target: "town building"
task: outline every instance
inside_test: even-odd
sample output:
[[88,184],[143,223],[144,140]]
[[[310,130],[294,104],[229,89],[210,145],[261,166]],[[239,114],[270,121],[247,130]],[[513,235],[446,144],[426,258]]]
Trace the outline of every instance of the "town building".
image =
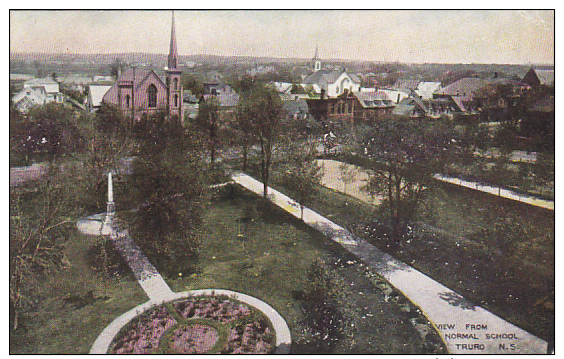
[[93,112],[97,111],[100,107],[105,94],[109,91],[112,86],[106,85],[88,85],[87,89],[88,91],[86,107],[87,107],[88,111]]
[[154,70],[150,70],[131,68],[120,74],[114,84],[106,93],[102,100],[121,109],[126,118],[134,120],[139,120],[142,115],[148,115],[163,112],[170,116],[177,116],[183,120],[183,101],[182,97],[183,93],[181,82],[181,70],[178,66],[178,58],[174,19],[174,12],[172,18],[170,46],[164,78],[159,77]]
[[547,86],[554,86],[555,77],[554,70],[547,70],[537,69],[531,68],[525,75],[522,80],[522,82],[527,84],[533,87],[537,87],[542,85]]

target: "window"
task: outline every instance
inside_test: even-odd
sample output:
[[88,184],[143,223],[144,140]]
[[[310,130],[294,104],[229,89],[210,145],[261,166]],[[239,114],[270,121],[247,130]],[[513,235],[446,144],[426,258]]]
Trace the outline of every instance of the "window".
[[125,102],[125,107],[128,108],[130,107],[130,96],[128,95],[126,95]]
[[154,84],[150,84],[147,90],[148,96],[148,106],[149,108],[153,108],[157,107],[157,89],[155,85]]
[[173,90],[178,90],[178,78],[174,78],[173,81]]
[[176,93],[174,96],[174,107],[178,107],[178,99],[179,97]]

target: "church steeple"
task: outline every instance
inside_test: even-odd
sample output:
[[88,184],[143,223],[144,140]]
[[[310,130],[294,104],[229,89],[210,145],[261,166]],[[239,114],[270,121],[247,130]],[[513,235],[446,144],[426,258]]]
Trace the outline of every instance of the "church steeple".
[[312,65],[314,72],[321,70],[321,60],[319,59],[318,52],[318,45],[316,44],[315,52],[314,57],[312,60],[313,64]]
[[177,69],[178,65],[178,60],[177,45],[176,40],[175,31],[174,10],[172,13],[172,22],[171,35],[169,52],[168,57],[168,69],[172,70]]
[[166,71],[167,95],[168,99],[167,109],[170,115],[177,115],[182,121],[183,117],[183,99],[182,101],[183,90],[181,82],[181,76],[182,70],[178,66],[178,56],[175,29],[174,13],[173,11],[172,16],[171,38]]

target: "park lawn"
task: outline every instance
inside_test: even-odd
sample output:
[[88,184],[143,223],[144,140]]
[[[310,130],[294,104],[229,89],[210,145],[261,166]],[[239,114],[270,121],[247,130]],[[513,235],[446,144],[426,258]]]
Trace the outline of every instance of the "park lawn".
[[331,267],[345,283],[344,292],[351,310],[355,329],[352,335],[339,343],[330,353],[424,353],[422,339],[397,306],[386,302],[383,295],[363,273],[359,264],[347,266],[340,265],[344,260],[353,259],[350,254],[301,222],[270,204],[261,207],[261,198],[240,188],[236,187],[234,197],[212,200],[205,217],[205,227],[209,229],[202,239],[197,273],[187,276],[183,275],[176,278],[165,278],[174,292],[208,288],[227,289],[244,293],[261,299],[278,311],[287,322],[292,336],[292,353],[319,353],[316,348],[308,348],[308,337],[304,330],[305,314],[300,301],[296,299],[296,293],[307,290],[310,286],[307,275],[314,261],[321,260]]
[[[408,243],[404,242],[398,251],[391,252],[384,242],[365,236],[364,225],[378,218],[378,214],[382,209],[331,189],[322,187],[318,196],[309,207],[359,236],[363,236],[379,248],[417,269],[468,299],[527,331],[547,341],[554,341],[554,228],[554,212],[447,184],[438,183],[428,194],[420,209],[415,225],[415,238]],[[524,229],[523,237],[519,239],[514,251],[507,253],[501,252],[494,238],[481,235],[481,230],[490,227],[493,219],[510,217]],[[271,172],[272,186],[286,194],[291,194],[279,181],[280,175],[275,170]],[[249,172],[258,178],[255,168]]]
[[[37,290],[41,298],[21,329],[14,335],[10,337],[10,354],[87,354],[96,339],[106,326],[119,316],[134,307],[147,301],[148,298],[130,272],[121,276],[104,280],[102,275],[93,270],[91,263],[88,259],[90,248],[97,242],[97,237],[84,235],[73,229],[66,245],[65,254],[68,260],[66,267],[51,273]],[[86,302],[79,304],[80,299],[74,303],[68,299],[80,297]],[[88,296],[88,291],[92,291],[92,297]]]

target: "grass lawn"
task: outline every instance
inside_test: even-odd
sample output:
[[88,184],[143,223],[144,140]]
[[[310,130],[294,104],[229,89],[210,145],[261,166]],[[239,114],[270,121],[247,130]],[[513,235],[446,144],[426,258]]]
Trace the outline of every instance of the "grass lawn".
[[[415,237],[408,243],[404,242],[399,251],[391,253],[384,242],[374,238],[366,237],[376,246],[426,274],[472,301],[516,325],[548,341],[554,340],[554,212],[447,184],[441,184],[430,192],[419,212],[415,229]],[[309,207],[360,236],[366,236],[364,229],[366,224],[377,218],[376,207],[330,189],[322,188],[319,197]],[[498,239],[490,233],[484,234],[483,230],[491,228],[496,221],[510,217],[507,228],[522,228],[511,251],[501,251]],[[280,184],[276,170],[270,174],[273,186],[284,193],[290,193]],[[502,239],[510,237],[501,233]]]
[[[188,276],[184,275],[173,278],[165,278],[174,292],[197,289],[214,288],[234,290],[257,297],[275,308],[287,321],[292,337],[292,353],[299,353],[425,353],[424,343],[407,318],[397,305],[384,301],[384,295],[367,277],[361,264],[354,260],[347,252],[304,224],[271,205],[262,208],[259,197],[237,187],[233,196],[223,196],[211,203],[205,217],[206,235],[202,238],[200,255],[197,272]],[[347,298],[345,303],[352,320],[350,334],[330,349],[312,346],[306,326],[307,317],[298,295],[312,287],[307,276],[315,260],[323,260],[342,282],[342,297]]]
[[89,250],[97,241],[96,237],[83,235],[74,230],[66,245],[65,253],[69,262],[66,267],[55,272],[47,278],[37,290],[40,297],[35,308],[29,315],[23,326],[10,336],[10,354],[87,354],[95,340],[105,327],[121,314],[149,299],[130,273],[125,273],[119,278],[112,278],[104,280],[104,276],[93,270]]

